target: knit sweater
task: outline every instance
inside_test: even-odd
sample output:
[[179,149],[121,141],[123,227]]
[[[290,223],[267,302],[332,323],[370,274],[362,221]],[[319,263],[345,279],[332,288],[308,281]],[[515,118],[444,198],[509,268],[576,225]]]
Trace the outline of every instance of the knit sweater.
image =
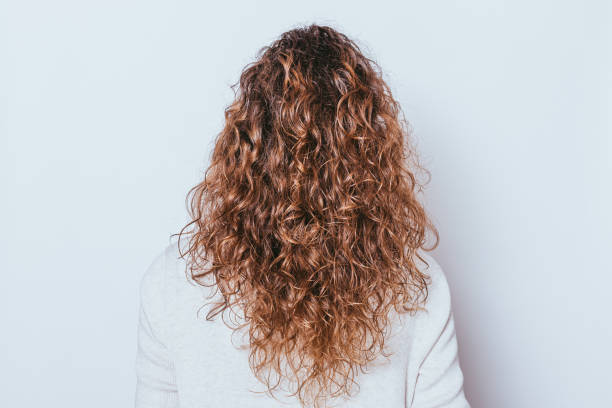
[[[140,282],[140,303],[137,332],[135,408],[218,408],[301,407],[296,397],[291,397],[281,391],[274,393],[274,398],[264,393],[266,387],[255,379],[248,362],[248,349],[238,349],[237,335],[218,316],[210,322],[205,319],[206,311],[201,306],[212,299],[206,297],[215,290],[194,283],[186,270],[185,260],[179,257],[178,246],[175,242],[164,249],[143,273]],[[359,408],[363,407],[416,408],[444,407],[449,408],[469,408],[463,389],[463,376],[458,357],[458,349],[451,306],[450,290],[444,273],[433,257],[427,253],[419,252],[430,267],[415,258],[415,262],[431,279],[424,311],[419,311],[416,315],[398,314],[391,319],[393,327],[384,343],[393,354],[387,359],[382,356],[369,365],[365,373],[358,371],[355,379],[359,386],[353,396],[329,400],[329,406]],[[248,344],[248,336],[241,344]]]

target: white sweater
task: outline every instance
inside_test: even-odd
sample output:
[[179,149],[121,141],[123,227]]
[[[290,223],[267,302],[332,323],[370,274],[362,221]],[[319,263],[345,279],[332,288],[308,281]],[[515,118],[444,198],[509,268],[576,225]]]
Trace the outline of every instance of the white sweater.
[[[197,311],[208,300],[204,297],[212,290],[196,284],[187,278],[185,261],[178,256],[178,247],[175,242],[160,253],[145,272],[140,283],[140,303],[137,352],[135,363],[136,381],[135,408],[217,408],[300,407],[296,398],[287,398],[280,392],[274,394],[282,403],[263,393],[265,386],[257,381],[249,368],[247,356],[249,350],[238,350],[238,333],[230,338],[232,331],[221,320],[219,314],[214,321],[205,321],[206,310]],[[329,402],[332,406],[358,408],[362,407],[425,408],[434,407],[469,408],[463,389],[463,375],[459,363],[449,287],[444,274],[437,262],[428,253],[420,252],[430,265],[426,272],[432,278],[426,307],[429,312],[418,312],[415,316],[405,315],[394,321],[391,335],[386,342],[393,354],[388,361],[381,357],[372,364],[366,374],[359,373],[356,379],[359,385],[358,393],[349,400],[337,399]]]

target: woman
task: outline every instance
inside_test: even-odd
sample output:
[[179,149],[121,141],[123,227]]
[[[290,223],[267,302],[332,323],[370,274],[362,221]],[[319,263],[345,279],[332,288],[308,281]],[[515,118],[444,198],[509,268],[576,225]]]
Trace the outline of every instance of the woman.
[[[439,235],[416,196],[421,187],[415,175],[419,165],[397,102],[393,98],[376,63],[364,56],[353,41],[330,27],[313,25],[286,32],[242,71],[235,101],[225,110],[225,126],[217,138],[210,165],[202,182],[189,191],[191,221],[178,234],[178,242],[167,247],[153,262],[142,279],[138,338],[136,407],[274,407],[279,406],[408,407],[469,407],[463,392],[463,375],[459,365],[449,289],[442,269],[428,253],[438,245]],[[427,229],[436,235],[435,246],[425,249]]]

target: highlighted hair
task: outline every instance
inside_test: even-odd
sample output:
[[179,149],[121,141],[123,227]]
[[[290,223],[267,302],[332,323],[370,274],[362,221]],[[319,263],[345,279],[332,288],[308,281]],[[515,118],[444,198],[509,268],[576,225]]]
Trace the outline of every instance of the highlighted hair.
[[[303,406],[320,404],[327,397],[349,396],[359,370],[365,372],[368,364],[382,354],[386,356],[385,343],[391,307],[399,313],[418,311],[426,300],[429,277],[415,266],[419,247],[431,252],[438,244],[439,234],[415,195],[422,189],[415,172],[421,169],[401,108],[383,79],[379,65],[362,54],[357,44],[329,26],[310,25],[285,32],[276,41],[260,50],[255,61],[245,67],[233,88],[236,98],[225,110],[225,124],[217,139],[204,180],[190,190],[187,197],[191,220],[178,235],[189,235],[188,249],[180,255],[187,258],[192,279],[205,286],[204,277],[213,276],[223,299],[208,311],[207,320],[237,305],[245,317],[245,324],[232,329],[248,327],[250,368],[272,397],[282,378],[294,385],[293,392]],[[436,241],[432,248],[425,248],[427,229],[433,231]]]

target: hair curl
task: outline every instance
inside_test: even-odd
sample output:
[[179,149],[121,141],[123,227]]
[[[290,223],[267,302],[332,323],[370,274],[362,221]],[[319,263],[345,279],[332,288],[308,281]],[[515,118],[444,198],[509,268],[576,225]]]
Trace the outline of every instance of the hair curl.
[[[207,314],[207,321],[238,305],[245,319],[244,327],[248,324],[250,366],[258,380],[266,385],[269,396],[279,385],[280,378],[292,379],[300,404],[318,407],[320,398],[348,395],[358,370],[365,372],[368,363],[381,354],[388,356],[384,346],[391,307],[398,312],[416,312],[426,300],[429,277],[416,267],[417,249],[434,250],[440,237],[415,194],[422,189],[413,170],[421,169],[401,108],[393,97],[377,63],[363,55],[355,42],[331,27],[312,24],[287,31],[270,45],[260,49],[256,61],[245,66],[237,83],[231,86],[236,98],[225,110],[225,126],[217,137],[210,164],[204,175],[204,180],[189,190],[187,197],[191,220],[177,235],[190,235],[188,249],[180,256],[187,257],[192,279],[204,286],[204,277],[212,275],[223,297]],[[433,231],[437,240],[432,248],[425,248],[427,228]],[[273,386],[269,374],[275,374],[279,379]]]

